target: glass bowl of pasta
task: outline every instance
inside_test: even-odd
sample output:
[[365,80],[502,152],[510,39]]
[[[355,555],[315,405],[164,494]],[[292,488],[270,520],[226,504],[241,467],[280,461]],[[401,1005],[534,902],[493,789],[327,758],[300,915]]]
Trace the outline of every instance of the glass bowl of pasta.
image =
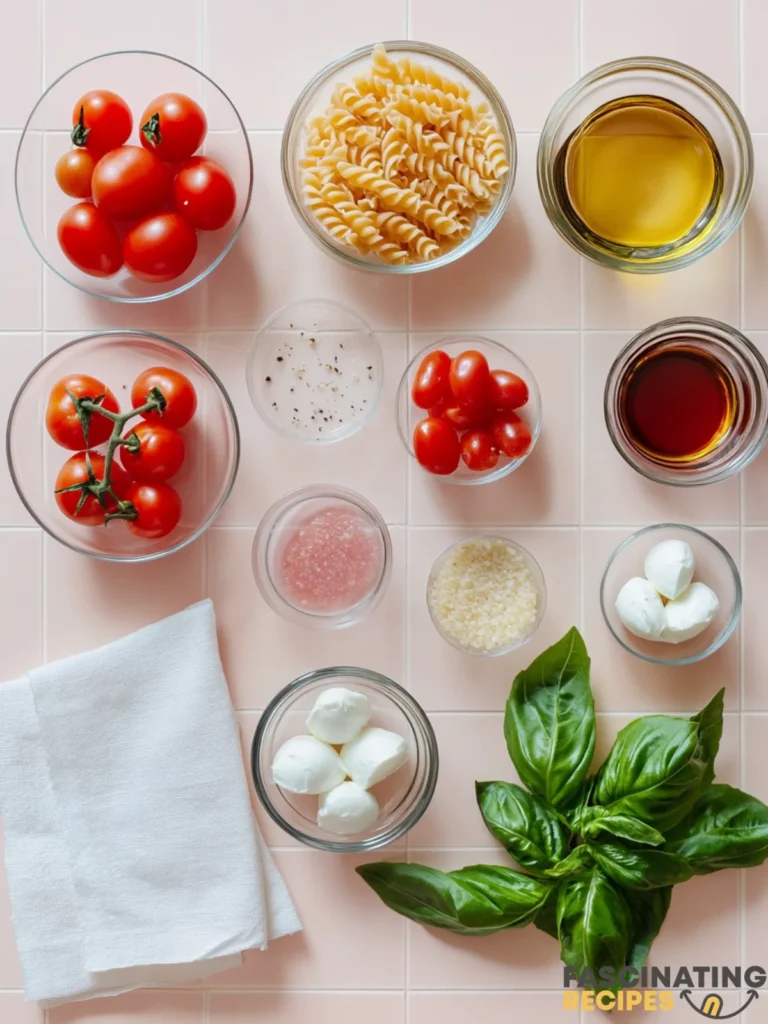
[[517,157],[514,127],[500,94],[484,75],[456,53],[417,41],[395,41],[360,48],[330,63],[313,77],[296,100],[286,123],[281,154],[283,182],[291,208],[304,230],[328,252],[345,263],[378,273],[409,274],[432,270],[455,261],[479,245],[498,224],[507,207],[514,183]]

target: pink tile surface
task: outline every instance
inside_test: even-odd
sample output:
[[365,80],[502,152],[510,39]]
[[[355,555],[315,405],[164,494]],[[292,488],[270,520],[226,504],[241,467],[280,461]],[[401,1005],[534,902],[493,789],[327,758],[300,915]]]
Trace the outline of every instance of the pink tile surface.
[[[614,356],[635,331],[678,313],[711,316],[742,327],[768,357],[768,134],[755,136],[756,187],[742,234],[685,272],[647,277],[615,275],[581,260],[553,231],[542,209],[536,182],[537,135],[553,102],[579,75],[598,63],[644,52],[674,57],[698,67],[743,101],[753,131],[768,133],[768,73],[763,55],[768,16],[763,0],[648,0],[641,6],[607,0],[476,0],[396,0],[389,4],[248,3],[243,0],[136,0],[128,7],[85,0],[18,3],[0,74],[0,209],[5,241],[0,261],[0,423],[23,377],[43,352],[91,330],[127,327],[157,331],[190,343],[221,376],[237,408],[243,443],[239,479],[223,515],[202,541],[163,562],[134,566],[100,564],[75,556],[33,528],[0,461],[0,681],[39,663],[110,641],[207,595],[216,603],[221,651],[238,714],[246,765],[259,712],[280,687],[310,668],[347,663],[374,668],[405,684],[431,715],[440,748],[441,772],[432,807],[405,842],[385,854],[447,869],[478,862],[510,863],[484,826],[474,800],[474,779],[516,779],[501,732],[504,703],[516,672],[574,623],[582,627],[592,657],[599,740],[596,762],[604,756],[619,729],[637,715],[657,711],[690,715],[725,685],[727,711],[717,777],[768,800],[768,607],[763,597],[768,570],[768,455],[762,454],[739,480],[697,491],[656,487],[629,470],[611,446],[602,416],[604,381]],[[205,283],[178,299],[131,308],[86,297],[42,268],[18,221],[12,173],[20,129],[41,87],[77,61],[113,49],[147,46],[180,57],[207,72],[228,92],[246,122],[254,158],[254,198],[242,236],[226,261]],[[474,253],[443,271],[402,279],[358,272],[333,261],[303,233],[285,199],[280,170],[280,130],[301,86],[328,61],[364,42],[405,36],[432,41],[461,53],[491,78],[507,102],[518,133],[519,165],[511,206],[494,234]],[[43,1012],[23,1000],[4,873],[0,872],[0,1024],[428,1024],[590,1021],[562,1008],[561,969],[555,941],[532,928],[471,941],[407,923],[386,909],[353,871],[361,859],[313,853],[289,838],[257,807],[257,817],[298,906],[306,930],[248,958],[244,967],[183,991],[151,991]],[[433,339],[461,332],[484,333],[509,345],[529,363],[541,387],[545,422],[538,448],[524,468],[496,486],[460,489],[428,478],[406,457],[394,426],[394,394],[408,356]],[[597,593],[605,561],[621,538],[641,524],[670,520],[701,525],[727,545],[742,566],[746,601],[741,630],[716,656],[689,669],[655,669],[621,651],[604,626]],[[395,561],[388,595],[370,620],[338,633],[310,633],[281,621],[263,602],[250,571],[253,533],[266,508],[287,491],[314,481],[352,487],[375,503],[391,527]],[[244,379],[245,354],[263,319],[288,302],[313,296],[336,300],[359,312],[379,334],[386,368],[382,403],[374,421],[351,441],[321,449],[283,444],[251,408]],[[433,560],[453,541],[477,530],[511,536],[535,554],[546,576],[549,602],[541,630],[525,648],[501,660],[463,657],[435,633],[426,610],[425,587]],[[766,962],[768,867],[695,879],[678,889],[654,954],[656,964]],[[680,1002],[664,1019],[683,1024],[695,1015]],[[637,1011],[620,1018],[648,1024],[660,1015]],[[740,1019],[758,1024],[766,1014],[760,1003]]]

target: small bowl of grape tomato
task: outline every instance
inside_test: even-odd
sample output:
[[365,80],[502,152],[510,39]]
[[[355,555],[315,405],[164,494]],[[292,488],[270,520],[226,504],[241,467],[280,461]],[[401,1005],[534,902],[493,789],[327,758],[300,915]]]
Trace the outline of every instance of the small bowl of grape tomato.
[[[222,382],[197,354],[177,342],[146,332],[110,331],[78,338],[51,351],[34,369],[18,390],[9,414],[6,436],[6,455],[13,484],[28,512],[49,535],[75,552],[108,561],[135,562],[154,560],[179,550],[196,540],[216,518],[232,490],[239,462],[240,441],[236,414]],[[87,440],[70,396],[93,400],[114,418],[91,412]],[[166,401],[161,414],[145,407],[155,387]],[[112,448],[112,461],[108,475],[105,463]],[[100,490],[107,481],[111,490]],[[134,408],[145,412],[130,415]]]
[[26,233],[42,260],[62,279],[87,294],[117,302],[138,303],[161,300],[184,292],[206,277],[226,256],[237,238],[250,203],[253,180],[253,161],[245,126],[228,96],[204,73],[177,58],[149,51],[122,51],[92,57],[72,67],[49,86],[29,114],[16,154],[15,187],[18,208]]
[[399,433],[408,452],[426,472],[449,483],[470,486],[496,481],[512,473],[524,463],[534,449],[541,428],[541,399],[536,381],[527,364],[503,344],[483,337],[465,335],[443,339],[419,351],[410,362],[401,379],[397,395],[397,420]]

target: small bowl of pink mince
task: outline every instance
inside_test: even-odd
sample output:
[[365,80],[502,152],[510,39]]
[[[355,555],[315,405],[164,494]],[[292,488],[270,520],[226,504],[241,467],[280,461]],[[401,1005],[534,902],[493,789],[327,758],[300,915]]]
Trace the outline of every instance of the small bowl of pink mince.
[[340,629],[360,621],[378,605],[385,593],[391,570],[392,552],[389,532],[381,516],[371,503],[351,490],[328,486],[308,486],[289,493],[270,508],[261,521],[254,540],[252,559],[254,577],[262,595],[272,609],[286,620],[314,629]]

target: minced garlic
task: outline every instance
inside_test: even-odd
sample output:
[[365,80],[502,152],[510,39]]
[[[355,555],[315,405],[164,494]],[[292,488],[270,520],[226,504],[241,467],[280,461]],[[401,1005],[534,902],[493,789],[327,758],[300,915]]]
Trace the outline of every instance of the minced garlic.
[[478,653],[490,653],[524,640],[534,628],[538,613],[538,591],[535,579],[524,558],[519,552],[499,538],[488,537],[471,539],[452,548],[430,582],[428,600],[431,612],[440,629],[457,645]]

